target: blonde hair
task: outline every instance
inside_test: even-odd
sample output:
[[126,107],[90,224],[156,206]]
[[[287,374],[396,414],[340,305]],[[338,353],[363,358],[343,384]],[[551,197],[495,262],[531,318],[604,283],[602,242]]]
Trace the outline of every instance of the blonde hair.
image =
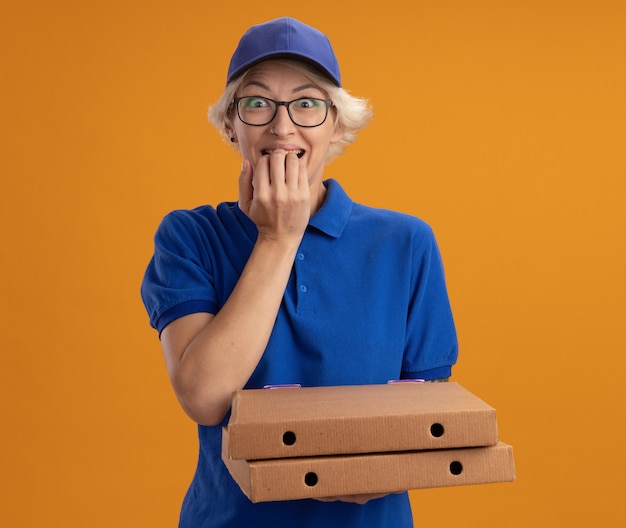
[[[306,76],[328,95],[329,99],[333,101],[335,120],[335,128],[344,130],[340,140],[330,144],[326,163],[330,162],[333,158],[343,153],[346,147],[355,141],[358,133],[368,125],[373,113],[369,102],[365,99],[353,96],[342,88],[337,86],[331,81],[312,67],[302,62],[285,59],[276,59],[276,62],[287,65]],[[253,70],[254,66],[229,83],[218,100],[209,110],[208,116],[210,121],[223,136],[225,140],[229,139],[226,130],[226,125],[231,118],[233,109],[232,102],[239,87],[249,72]]]

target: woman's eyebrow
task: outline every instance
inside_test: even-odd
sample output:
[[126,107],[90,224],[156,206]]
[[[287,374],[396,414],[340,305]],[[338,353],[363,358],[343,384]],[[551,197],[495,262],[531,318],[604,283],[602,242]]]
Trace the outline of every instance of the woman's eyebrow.
[[269,91],[269,87],[259,81],[251,80],[243,84],[243,88],[246,88],[250,86],[256,86],[268,91]]
[[299,92],[310,89],[315,89],[321,91],[319,87],[313,84],[309,83],[302,85],[293,89],[293,92]]

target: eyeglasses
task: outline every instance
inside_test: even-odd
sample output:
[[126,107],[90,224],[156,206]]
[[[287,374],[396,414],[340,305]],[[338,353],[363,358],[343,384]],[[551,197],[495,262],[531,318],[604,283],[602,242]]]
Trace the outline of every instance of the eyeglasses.
[[333,104],[331,100],[312,98],[301,98],[290,101],[277,101],[264,97],[256,96],[237,97],[232,101],[236,106],[239,119],[245,124],[253,126],[263,126],[269,124],[276,116],[279,106],[286,106],[291,121],[298,126],[307,128],[320,126],[324,123],[327,117],[329,107]]

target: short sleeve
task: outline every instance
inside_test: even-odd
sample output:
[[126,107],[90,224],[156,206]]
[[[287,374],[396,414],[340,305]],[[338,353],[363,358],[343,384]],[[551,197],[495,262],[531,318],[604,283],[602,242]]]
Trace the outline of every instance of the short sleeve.
[[411,281],[411,295],[407,323],[407,331],[402,369],[402,378],[416,378],[429,380],[449,377],[458,356],[458,341],[446,285],[442,259],[432,230],[428,227],[418,240],[414,238],[414,245]]
[[170,323],[177,318],[197,312],[217,313],[217,303],[213,277],[213,267],[211,257],[207,247],[207,236],[201,223],[195,220],[192,211],[174,211],[164,218],[158,228],[154,238],[154,253],[146,269],[141,287],[141,295],[150,319],[150,324],[160,333]]

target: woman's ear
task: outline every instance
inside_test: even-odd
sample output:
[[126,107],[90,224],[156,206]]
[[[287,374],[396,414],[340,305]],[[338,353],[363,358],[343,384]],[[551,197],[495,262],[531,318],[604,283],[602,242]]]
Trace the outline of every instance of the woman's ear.
[[226,118],[224,122],[224,131],[226,135],[229,139],[231,143],[236,143],[237,139],[232,124],[228,118]]
[[334,131],[332,136],[331,139],[331,143],[335,143],[339,142],[343,139],[345,131],[345,130],[344,126],[336,125],[335,126]]
[[331,143],[336,143],[342,141],[344,137],[345,131],[345,126],[339,124],[338,119],[338,115],[337,108],[333,105],[329,110],[332,114],[334,125],[334,130],[330,140]]

